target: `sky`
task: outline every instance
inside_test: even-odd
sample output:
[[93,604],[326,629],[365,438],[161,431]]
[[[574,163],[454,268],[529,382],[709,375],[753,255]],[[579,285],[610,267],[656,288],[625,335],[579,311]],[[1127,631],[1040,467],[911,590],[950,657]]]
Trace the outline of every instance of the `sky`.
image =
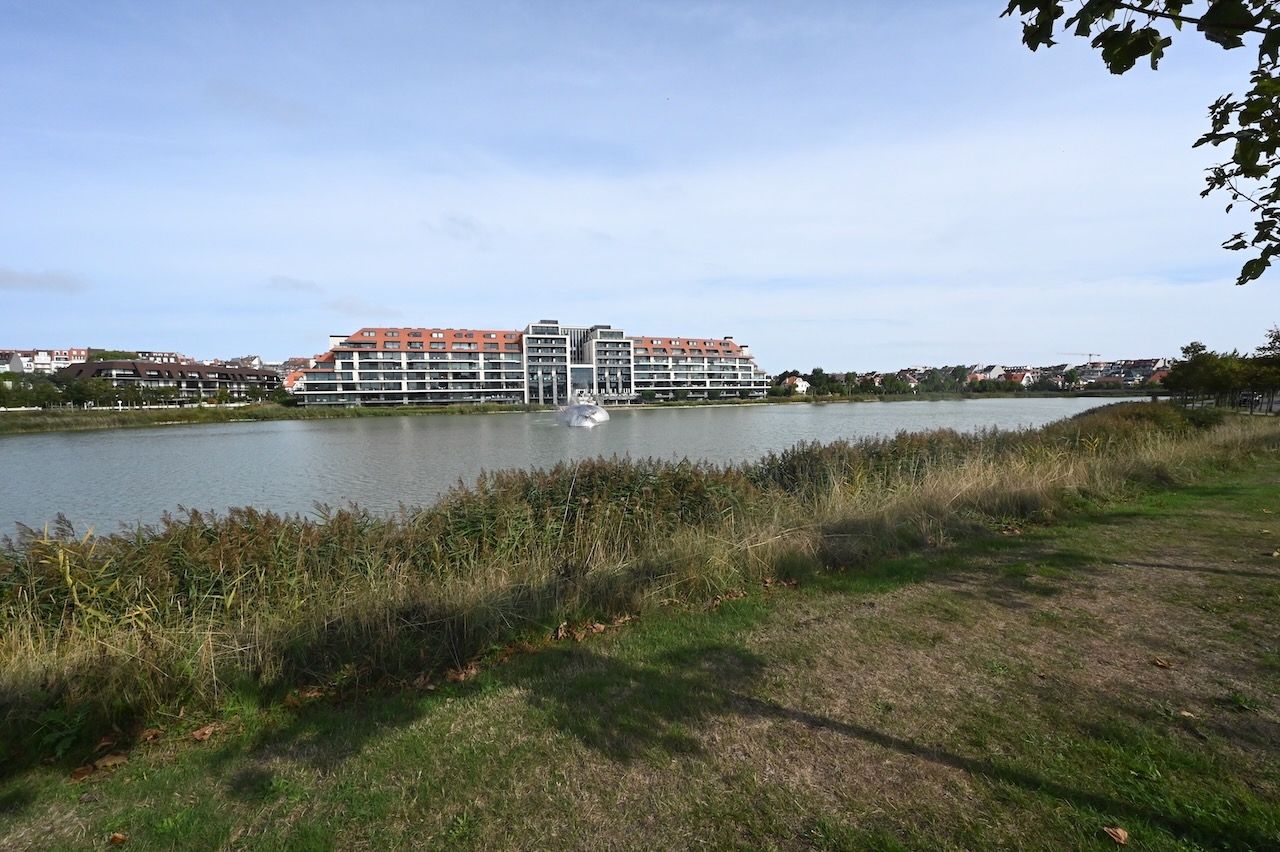
[[1246,86],[1252,50],[1223,51],[1184,31],[1159,68],[1111,76],[1081,38],[1032,54],[1000,2],[553,2],[81,2],[0,0],[0,348],[83,346],[181,351],[203,359],[258,353],[271,360],[325,351],[328,337],[368,326],[519,328],[544,317],[574,324],[608,323],[637,335],[729,336],[750,345],[763,369],[887,370],[909,365],[1061,363],[1094,352],[1108,358],[1172,355],[1193,339],[1217,349],[1251,350],[1280,318],[1280,271],[1242,288],[1232,283],[1244,257],[1219,245],[1250,220],[1199,194],[1214,149],[1193,149],[1214,98]]

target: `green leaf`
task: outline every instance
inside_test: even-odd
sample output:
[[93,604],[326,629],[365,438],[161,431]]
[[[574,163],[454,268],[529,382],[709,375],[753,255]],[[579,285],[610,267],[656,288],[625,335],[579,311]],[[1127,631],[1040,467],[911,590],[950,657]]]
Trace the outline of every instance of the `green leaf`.
[[1237,281],[1237,285],[1242,285],[1259,278],[1262,274],[1270,265],[1269,260],[1262,258],[1255,258],[1246,262],[1243,266],[1239,277]]
[[1243,45],[1242,34],[1256,25],[1258,19],[1249,11],[1243,0],[1214,0],[1202,17],[1196,28],[1205,34],[1206,39],[1220,45],[1225,49],[1232,49]]

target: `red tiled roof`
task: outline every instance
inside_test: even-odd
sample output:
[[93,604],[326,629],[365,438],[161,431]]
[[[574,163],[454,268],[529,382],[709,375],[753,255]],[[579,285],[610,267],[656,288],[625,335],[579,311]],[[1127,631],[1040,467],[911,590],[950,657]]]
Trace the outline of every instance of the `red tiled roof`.
[[[738,356],[742,355],[742,346],[731,339],[697,338],[672,338],[658,335],[646,336],[635,335],[630,337],[633,342],[633,349],[636,354],[652,354],[654,350],[666,350],[669,355],[672,348],[684,348],[689,355],[688,350],[700,350],[701,354]],[[655,345],[654,340],[660,341]]]
[[409,349],[408,342],[422,342],[424,349],[429,348],[429,342],[444,343],[446,349],[452,349],[458,343],[480,344],[485,342],[518,343],[523,335],[521,331],[507,329],[493,330],[442,328],[383,328],[365,327],[346,337],[344,342],[333,348],[338,349],[350,348],[388,350],[387,342],[397,342],[400,346],[391,348],[395,351]]

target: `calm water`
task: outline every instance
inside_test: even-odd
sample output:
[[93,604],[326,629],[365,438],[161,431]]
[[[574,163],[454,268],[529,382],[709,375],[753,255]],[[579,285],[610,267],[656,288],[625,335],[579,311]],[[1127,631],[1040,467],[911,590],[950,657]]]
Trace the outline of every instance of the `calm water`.
[[1101,404],[1104,400],[1051,398],[809,405],[802,404],[683,409],[613,410],[611,421],[592,430],[558,427],[552,413],[426,416],[196,425],[127,430],[0,437],[0,534],[14,531],[17,521],[38,528],[62,512],[81,530],[91,524],[104,533],[126,523],[151,522],[179,506],[217,510],[246,504],[284,512],[312,513],[317,502],[338,505],[354,502],[378,512],[394,511],[400,504],[428,504],[458,480],[470,482],[484,469],[548,467],[562,460],[616,456],[704,459],[719,462],[748,460],[801,441],[852,438],[942,427],[964,430],[1035,427]]

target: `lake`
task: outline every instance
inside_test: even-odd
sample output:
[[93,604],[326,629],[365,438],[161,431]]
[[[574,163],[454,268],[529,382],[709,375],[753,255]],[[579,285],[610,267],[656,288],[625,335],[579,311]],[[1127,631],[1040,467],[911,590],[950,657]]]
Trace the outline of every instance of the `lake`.
[[212,424],[0,437],[0,533],[12,533],[19,522],[38,528],[63,513],[81,530],[93,525],[100,533],[155,520],[180,506],[217,510],[246,505],[288,513],[311,513],[318,502],[336,506],[353,502],[379,513],[432,502],[457,481],[472,482],[483,469],[550,467],[560,461],[605,456],[685,458],[724,462],[746,461],[803,441],[831,441],[938,428],[972,431],[990,427],[1009,429],[1036,427],[1108,402],[1089,398],[1007,398],[916,402],[801,404],[612,410],[612,420],[592,430],[557,426],[554,413],[417,416]]

